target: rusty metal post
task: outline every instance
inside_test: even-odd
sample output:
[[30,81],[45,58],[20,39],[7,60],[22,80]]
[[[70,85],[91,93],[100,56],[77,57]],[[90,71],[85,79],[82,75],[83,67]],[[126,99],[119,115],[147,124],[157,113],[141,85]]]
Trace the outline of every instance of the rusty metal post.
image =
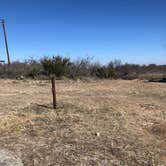
[[5,41],[6,51],[8,62],[9,66],[10,64],[10,59],[8,47],[7,37],[5,27],[5,22],[3,18],[1,21],[2,22],[2,26],[4,34]]
[[52,86],[52,90],[53,100],[53,108],[56,109],[56,95],[55,82],[55,78],[53,76],[51,79]]

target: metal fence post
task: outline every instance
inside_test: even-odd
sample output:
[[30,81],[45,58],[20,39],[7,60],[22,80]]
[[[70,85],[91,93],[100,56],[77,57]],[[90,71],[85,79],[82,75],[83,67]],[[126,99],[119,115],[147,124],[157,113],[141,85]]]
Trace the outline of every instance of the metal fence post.
[[53,107],[55,110],[57,105],[56,102],[56,95],[55,82],[55,77],[52,77],[51,80],[52,84],[52,88],[53,102]]

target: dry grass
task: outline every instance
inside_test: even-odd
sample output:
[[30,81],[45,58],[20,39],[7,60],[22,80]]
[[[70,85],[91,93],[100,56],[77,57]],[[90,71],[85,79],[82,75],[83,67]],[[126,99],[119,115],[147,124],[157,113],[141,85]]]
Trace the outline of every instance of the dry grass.
[[162,73],[143,73],[145,74],[141,74],[139,75],[139,79],[145,80],[144,79],[151,81],[159,81],[163,79],[164,78],[166,78],[166,74]]
[[58,99],[58,107],[56,111],[52,109],[51,104],[50,83],[47,81],[28,81],[0,80],[0,147],[16,154],[22,161],[24,165],[33,166],[76,165],[127,165],[131,166],[150,165],[166,165],[166,114],[165,110],[166,106],[166,84],[158,83],[146,83],[137,80],[131,81],[115,80],[91,81],[79,81],[75,82],[71,81],[57,81]]

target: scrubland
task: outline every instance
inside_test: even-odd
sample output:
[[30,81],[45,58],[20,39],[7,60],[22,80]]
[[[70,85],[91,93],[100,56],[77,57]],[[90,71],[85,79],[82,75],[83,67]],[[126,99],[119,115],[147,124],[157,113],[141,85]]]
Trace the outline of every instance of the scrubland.
[[8,156],[6,160],[0,163],[8,165],[12,163],[17,163],[14,165],[36,166],[75,165],[110,165],[117,166],[122,165],[137,166],[153,166],[166,165],[166,84],[162,83],[153,83],[136,80],[87,80],[83,81],[59,80],[56,81],[57,96],[57,110],[52,110],[52,104],[51,85],[49,81],[29,80],[18,80],[0,79],[0,160],[4,155]]

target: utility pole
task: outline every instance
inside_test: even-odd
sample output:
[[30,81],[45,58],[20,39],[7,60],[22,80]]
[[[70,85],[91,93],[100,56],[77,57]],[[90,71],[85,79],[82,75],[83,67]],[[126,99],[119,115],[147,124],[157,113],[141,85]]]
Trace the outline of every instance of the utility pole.
[[4,35],[5,42],[6,50],[7,57],[8,61],[8,65],[10,65],[10,59],[8,45],[7,38],[5,26],[5,20],[3,19],[0,20],[1,21]]

